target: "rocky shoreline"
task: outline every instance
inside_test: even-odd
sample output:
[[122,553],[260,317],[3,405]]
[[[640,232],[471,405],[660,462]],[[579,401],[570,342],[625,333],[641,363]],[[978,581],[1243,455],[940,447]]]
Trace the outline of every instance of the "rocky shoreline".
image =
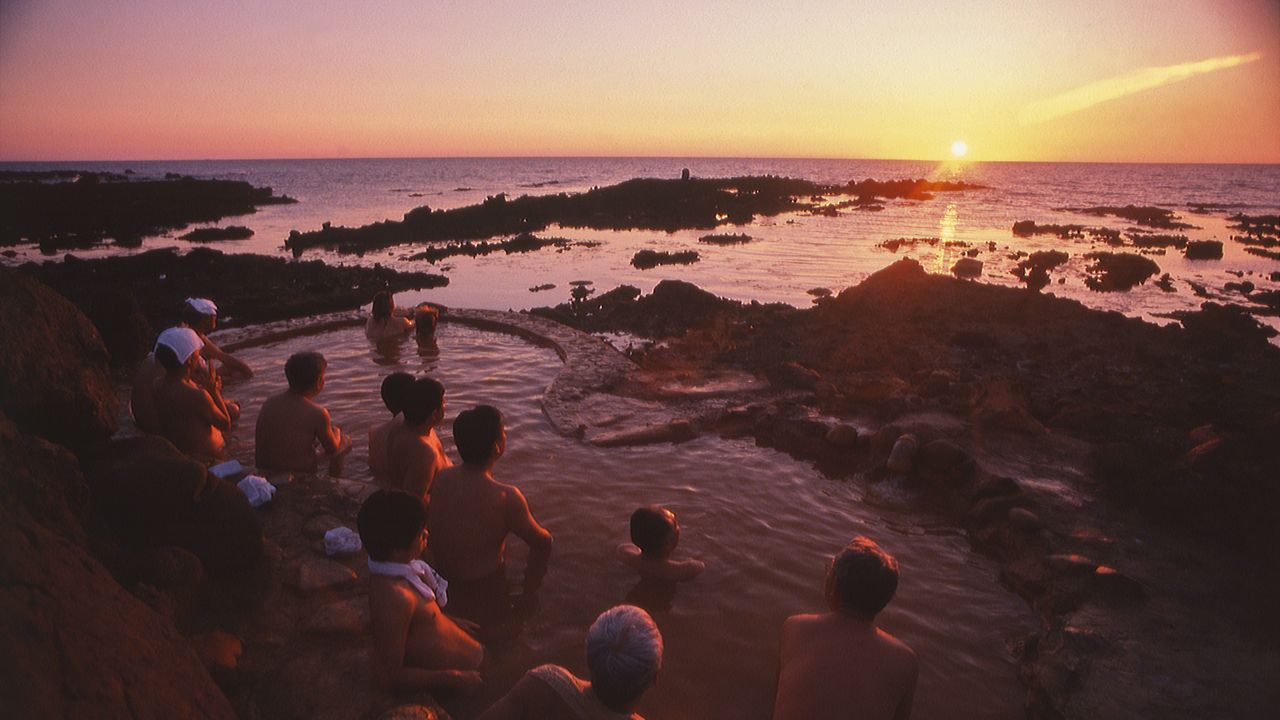
[[[1280,598],[1280,534],[1270,515],[1280,496],[1274,477],[1280,458],[1272,439],[1280,429],[1280,352],[1245,313],[1209,304],[1184,318],[1185,328],[1155,326],[1029,291],[983,286],[928,274],[906,259],[810,310],[726,301],[683,283],[663,282],[647,297],[628,287],[534,313],[589,331],[623,331],[661,341],[633,353],[641,372],[612,392],[642,400],[654,399],[676,379],[694,383],[741,370],[768,380],[770,388],[735,406],[685,407],[685,415],[605,443],[680,441],[702,432],[753,436],[757,442],[809,460],[830,474],[872,484],[894,483],[952,514],[967,528],[974,546],[1002,561],[1002,580],[1036,609],[1043,627],[1021,649],[1029,717],[1118,717],[1151,712],[1166,718],[1264,714],[1277,701],[1266,678],[1280,668],[1280,626],[1269,610]],[[897,438],[914,434],[920,450],[909,473],[893,473],[885,464]],[[1195,687],[1229,688],[1230,702]],[[1215,588],[1239,587],[1228,597]]]
[[[685,283],[662,282],[649,296],[625,287],[532,313],[584,331],[624,331],[660,341],[631,353],[636,369],[587,372],[588,391],[615,394],[663,417],[629,429],[593,430],[578,387],[550,393],[561,430],[602,446],[679,441],[703,432],[750,436],[854,481],[903,487],[925,505],[949,512],[967,528],[975,547],[1002,561],[1002,580],[1036,609],[1043,627],[1020,649],[1030,717],[1257,715],[1272,707],[1280,625],[1268,611],[1278,599],[1279,534],[1269,515],[1280,495],[1272,476],[1280,461],[1280,353],[1246,313],[1209,304],[1176,327],[1158,327],[1037,293],[930,276],[906,259],[807,310],[722,300]],[[295,278],[278,261],[199,250],[180,257],[169,251],[91,262],[73,260],[3,272],[6,342],[0,357],[4,483],[6,523],[35,565],[7,556],[5,574],[54,597],[82,584],[109,599],[132,642],[92,628],[99,605],[57,606],[39,617],[48,634],[65,625],[89,646],[68,651],[119,682],[90,697],[99,704],[127,703],[119,686],[151,694],[150,682],[192,688],[182,699],[154,690],[175,713],[229,718],[233,710],[208,676],[234,697],[239,715],[304,707],[286,699],[321,669],[302,660],[260,675],[293,642],[319,643],[355,676],[367,663],[348,640],[363,629],[352,569],[335,561],[314,562],[316,516],[350,516],[356,495],[326,479],[285,486],[273,513],[255,515],[235,489],[146,438],[109,441],[118,411],[109,378],[108,334],[85,319],[112,292],[131,297],[134,330],[113,335],[121,348],[136,348],[146,322],[161,326],[194,282],[244,324],[359,307],[377,285],[401,289],[438,276],[300,264]],[[227,627],[257,638],[282,616],[244,615],[266,597],[288,612],[324,618],[242,647]],[[68,708],[71,701],[48,683],[31,689],[4,689],[34,708]],[[916,435],[919,450],[909,472],[890,472],[885,460],[904,433]],[[686,389],[732,373],[740,393],[711,398]],[[341,712],[370,712],[393,699],[359,692],[344,701]],[[115,647],[151,642],[138,662],[119,662]],[[60,657],[33,655],[48,678],[59,678]],[[291,303],[267,302],[258,280],[289,296]],[[46,279],[73,298],[73,305],[26,276]],[[279,679],[278,689],[245,681],[251,677]],[[7,608],[7,618],[28,617],[22,604]],[[7,637],[24,637],[9,623]]]

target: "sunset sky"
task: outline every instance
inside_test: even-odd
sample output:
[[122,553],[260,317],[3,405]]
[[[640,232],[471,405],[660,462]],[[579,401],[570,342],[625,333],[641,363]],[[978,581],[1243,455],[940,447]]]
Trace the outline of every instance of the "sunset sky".
[[954,140],[965,140],[972,160],[1280,162],[1280,0],[1045,1],[795,2],[703,1],[589,2],[316,1],[4,0],[0,4],[0,160],[43,160],[458,156],[715,156],[937,159],[949,154]]

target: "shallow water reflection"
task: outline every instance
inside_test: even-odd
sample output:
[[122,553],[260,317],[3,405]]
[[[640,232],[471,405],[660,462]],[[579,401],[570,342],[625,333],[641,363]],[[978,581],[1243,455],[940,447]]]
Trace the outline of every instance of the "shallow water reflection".
[[[458,412],[481,401],[499,406],[507,417],[509,446],[495,474],[523,488],[537,517],[555,534],[555,548],[538,607],[516,642],[492,650],[483,695],[450,708],[458,718],[470,717],[511,686],[528,667],[555,661],[585,676],[584,638],[586,628],[602,609],[629,600],[652,608],[668,648],[660,684],[644,698],[639,712],[654,718],[768,718],[772,709],[779,628],[786,615],[822,610],[822,580],[828,557],[855,533],[870,535],[901,560],[902,578],[897,597],[881,617],[882,625],[914,647],[922,660],[915,717],[1021,717],[1024,696],[1007,643],[1036,627],[1023,601],[998,585],[996,564],[973,553],[961,532],[950,524],[896,505],[867,505],[858,484],[828,480],[807,465],[747,441],[700,438],[685,444],[603,450],[555,434],[540,410],[539,398],[562,366],[554,352],[513,337],[447,324],[440,326],[438,353],[420,353],[410,338],[393,353],[371,346],[357,328],[290,340],[240,353],[257,371],[255,378],[228,390],[244,404],[244,416],[232,442],[236,458],[252,461],[252,429],[263,399],[284,387],[283,363],[291,352],[318,349],[329,359],[326,388],[319,398],[357,442],[345,476],[367,480],[366,443],[368,429],[388,417],[378,395],[381,379],[392,371],[429,372],[447,386],[447,418],[441,437],[452,452],[449,426]],[[653,502],[668,505],[679,515],[682,527],[680,553],[703,558],[709,565],[703,576],[670,592],[638,585],[636,576],[613,558],[613,547],[627,538],[630,511]],[[517,539],[509,548],[509,562],[517,574],[523,569],[525,549]]]

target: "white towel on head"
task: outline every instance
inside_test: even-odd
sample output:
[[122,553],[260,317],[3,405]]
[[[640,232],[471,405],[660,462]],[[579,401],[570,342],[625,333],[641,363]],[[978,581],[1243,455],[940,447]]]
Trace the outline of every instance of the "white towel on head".
[[406,564],[369,559],[368,564],[369,571],[374,574],[404,578],[426,599],[435,599],[442,609],[448,603],[446,591],[449,583],[424,561],[416,559]]
[[214,302],[205,298],[187,298],[185,302],[195,310],[202,315],[209,316],[216,316],[218,313],[218,308]]
[[187,327],[171,327],[160,333],[157,339],[156,347],[163,345],[171,349],[180,363],[185,363],[192,354],[203,347],[204,343],[196,332]]

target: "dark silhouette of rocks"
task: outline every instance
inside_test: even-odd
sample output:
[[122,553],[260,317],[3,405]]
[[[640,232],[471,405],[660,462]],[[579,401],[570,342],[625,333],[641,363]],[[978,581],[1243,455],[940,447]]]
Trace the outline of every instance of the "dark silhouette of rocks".
[[285,244],[296,256],[312,247],[324,247],[352,254],[399,244],[486,239],[499,236],[540,232],[552,224],[573,228],[654,230],[672,232],[683,229],[713,229],[725,224],[746,224],[758,215],[773,216],[786,212],[810,211],[816,207],[802,199],[816,194],[855,195],[861,198],[885,198],[928,199],[936,192],[956,192],[981,187],[969,184],[915,180],[851,182],[842,186],[825,186],[806,180],[768,176],[711,179],[695,178],[687,180],[635,179],[582,193],[507,198],[504,194],[492,196],[479,204],[448,210],[432,210],[425,205],[406,213],[402,221],[382,221],[357,228],[327,227],[312,232],[292,232]]
[[[205,574],[201,562],[178,548],[158,547],[138,556],[114,534],[85,477],[84,468],[96,467],[111,450],[106,440],[115,429],[116,401],[106,363],[106,352],[88,320],[67,300],[21,274],[0,270],[0,312],[7,335],[0,347],[0,543],[6,550],[0,554],[0,641],[7,650],[0,661],[0,692],[6,717],[236,717],[231,706],[175,624],[189,606]],[[214,553],[243,550],[230,526],[220,525],[203,537]],[[152,489],[172,496],[185,490],[168,484],[175,478],[161,470]],[[187,525],[180,530],[189,536],[197,525]],[[240,503],[246,502],[242,494],[231,488]],[[231,531],[231,545],[221,545]]]
[[1054,250],[1047,251],[1037,251],[1019,262],[1012,273],[1028,285],[1030,289],[1039,291],[1050,283],[1049,271],[1068,261],[1069,255],[1065,252]]
[[1184,235],[1153,234],[1139,233],[1130,233],[1129,236],[1134,247],[1141,248],[1184,248],[1188,242],[1188,238]]
[[108,356],[96,329],[70,302],[47,287],[11,270],[0,269],[0,327],[4,327],[4,340],[0,344],[0,409],[21,431],[84,452],[104,445],[116,428],[118,402],[107,368]]
[[89,247],[108,237],[123,245],[136,245],[144,237],[182,228],[192,223],[216,221],[224,217],[247,214],[264,205],[297,202],[286,196],[275,196],[271,188],[256,188],[244,181],[210,180],[181,177],[157,180],[101,181],[96,174],[84,174],[73,182],[18,182],[0,183],[0,246],[35,241],[44,252]]
[[696,262],[700,259],[696,251],[671,252],[646,250],[636,252],[631,261],[632,266],[640,270],[651,269],[659,265],[688,264]]
[[500,251],[509,254],[535,251],[550,246],[565,248],[571,245],[573,241],[563,238],[541,238],[531,233],[523,233],[512,238],[496,242],[464,242],[432,248],[409,256],[408,260],[424,260],[434,263],[447,257],[462,255],[474,257],[485,255]]
[[712,234],[704,235],[699,238],[699,242],[722,246],[729,245],[750,243],[753,239],[750,235],[743,233],[733,234],[724,233],[720,234]]
[[1274,251],[1258,247],[1246,247],[1244,249],[1246,253],[1252,254],[1257,256],[1280,261],[1280,251]]
[[1280,235],[1280,215],[1258,215],[1254,216],[1238,213],[1228,217],[1232,222],[1230,227],[1242,231],[1248,235],[1269,235],[1273,236]]
[[1221,259],[1223,256],[1223,245],[1221,241],[1211,240],[1205,240],[1201,241],[1192,241],[1188,242],[1185,248],[1185,258],[1193,260],[1210,260]]
[[1063,239],[1080,238],[1084,237],[1085,226],[1074,224],[1051,224],[1041,225],[1031,220],[1016,221],[1012,227],[1012,232],[1015,236],[1026,237],[1043,234],[1051,234]]
[[1103,292],[1126,291],[1160,272],[1158,265],[1147,257],[1127,253],[1096,252],[1087,253],[1084,257],[1093,261],[1086,269],[1089,274],[1085,281],[1086,286],[1093,290]]
[[230,226],[223,228],[201,228],[179,236],[180,239],[196,242],[206,242],[247,239],[254,235],[254,231],[244,226]]
[[1151,206],[1135,206],[1130,204],[1122,207],[1112,206],[1097,206],[1081,208],[1064,208],[1060,210],[1098,216],[1110,216],[1122,218],[1141,225],[1154,228],[1167,230],[1196,229],[1196,226],[1179,221],[1177,216],[1169,209]]
[[940,238],[935,237],[925,238],[907,238],[903,237],[884,241],[878,244],[877,247],[883,248],[895,253],[902,247],[913,248],[919,244],[924,244],[932,246],[936,245],[941,242]]
[[555,289],[556,285],[552,283],[547,283],[545,284],[538,285],[529,288],[529,292],[540,292],[548,290]]
[[952,266],[951,271],[957,278],[972,279],[976,279],[982,275],[983,265],[982,261],[977,260],[971,257],[964,257],[958,259]]
[[220,306],[223,324],[263,322],[359,308],[380,289],[396,291],[444,286],[449,282],[443,275],[399,272],[378,266],[372,268],[329,266],[319,261],[300,262],[249,254],[227,254],[209,248],[197,248],[182,256],[172,249],[155,250],[131,256],[84,260],[68,255],[63,262],[27,263],[17,271],[40,280],[85,309],[111,352],[112,365],[125,368],[146,354],[158,331],[176,323],[185,297],[214,297]]

